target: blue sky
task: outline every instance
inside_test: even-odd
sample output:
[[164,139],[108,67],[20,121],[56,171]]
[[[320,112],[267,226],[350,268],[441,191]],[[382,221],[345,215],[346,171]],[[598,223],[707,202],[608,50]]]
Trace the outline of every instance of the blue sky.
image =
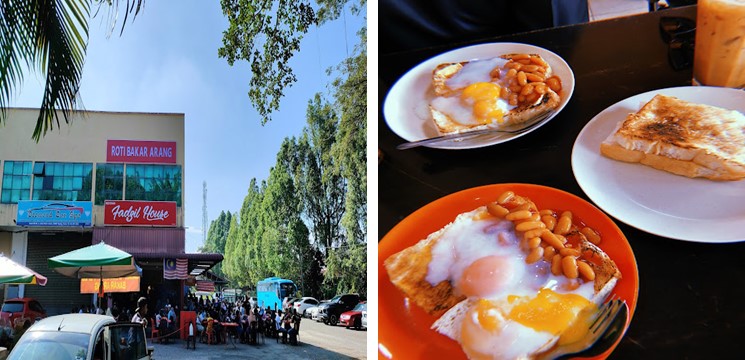
[[[263,126],[247,95],[250,76],[248,66],[244,61],[231,66],[216,55],[222,43],[222,32],[229,26],[217,1],[146,1],[144,10],[132,21],[127,24],[121,37],[117,26],[111,36],[107,37],[109,22],[105,7],[90,23],[90,38],[81,88],[82,104],[86,110],[135,112],[172,112],[185,114],[186,159],[185,172],[185,224],[187,231],[186,251],[195,252],[202,243],[202,182],[206,180],[208,191],[208,216],[211,223],[222,210],[239,211],[251,179],[265,180],[274,163],[279,146],[285,137],[298,136],[305,125],[305,113],[309,99],[317,92],[328,93],[328,85],[333,78],[326,75],[326,69],[337,65],[352,52],[359,40],[357,32],[365,22],[364,16],[354,16],[347,10],[344,17],[311,30],[302,41],[300,52],[289,62],[299,81],[286,90],[278,112],[273,115],[273,121]],[[22,107],[39,107],[44,81],[40,74],[28,74],[23,85],[16,93],[11,105]]]

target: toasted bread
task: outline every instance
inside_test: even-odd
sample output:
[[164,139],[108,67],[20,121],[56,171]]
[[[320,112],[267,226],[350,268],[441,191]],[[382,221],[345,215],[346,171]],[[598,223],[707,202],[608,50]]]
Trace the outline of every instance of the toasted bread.
[[[506,106],[503,117],[500,121],[476,122],[471,119],[464,121],[461,115],[439,109],[430,104],[429,108],[433,120],[439,132],[443,134],[456,133],[493,127],[497,127],[520,124],[548,110],[556,108],[560,105],[561,99],[560,95],[546,86],[543,93],[526,100],[519,101],[515,104]],[[504,92],[509,93],[510,84],[506,76],[508,63],[516,57],[524,56],[528,54],[507,54],[496,58],[490,59],[439,64],[433,72],[432,87],[436,98],[446,98],[459,96],[469,82],[459,82],[455,84],[448,82],[462,72],[469,72],[468,78],[478,77],[477,81],[486,82],[500,83]],[[540,72],[533,72],[545,80],[553,75],[551,67],[538,54],[529,54],[529,56],[538,59],[529,65],[536,67],[538,63],[542,63]],[[469,71],[464,70],[467,66],[472,67]],[[532,82],[533,86],[539,82]]]
[[[464,295],[456,295],[450,282],[444,281],[434,285],[430,284],[426,279],[429,263],[432,257],[431,249],[441,235],[448,230],[449,225],[438,231],[431,234],[424,240],[391,256],[384,261],[385,266],[392,283],[400,289],[416,304],[427,312],[436,316],[441,315],[456,304],[465,299]],[[454,222],[463,217],[470,217],[472,213],[466,213],[458,216]]]
[[[519,245],[520,251],[529,254],[527,239],[533,237],[516,225],[530,220],[524,217],[505,227],[503,221],[512,218],[492,209],[497,205],[507,211],[516,213],[526,209],[532,214],[539,214],[537,206],[528,198],[515,195],[510,200],[479,207],[471,211],[459,214],[454,221],[410,247],[385,259],[384,265],[392,283],[403,292],[410,301],[437,318],[431,328],[460,343],[467,354],[471,354],[460,336],[468,311],[484,299],[478,296],[460,294],[458,289],[464,289],[449,277],[441,282],[431,280],[443,278],[442,267],[434,264],[435,259],[468,258],[469,252],[458,250],[463,247],[476,246],[476,261],[464,266],[467,270],[490,254],[491,249],[481,247],[481,242],[471,235],[475,233],[486,234],[487,238],[500,243],[497,248],[504,246],[517,246],[514,241],[526,241],[525,245]],[[592,268],[595,276],[577,279],[567,276],[569,282],[575,281],[576,286],[587,290],[582,294],[590,303],[601,304],[622,276],[614,261],[599,247],[589,241],[576,224],[572,224],[569,231],[562,234],[567,241],[564,246],[572,246],[579,254],[576,259],[580,259]],[[531,344],[520,348],[519,358],[534,358],[554,346],[565,329],[555,333],[537,330],[527,330],[531,337]],[[526,258],[510,263],[516,267],[504,271],[508,273],[520,273],[520,268],[537,269],[551,267],[551,261],[542,264],[530,262]],[[512,305],[511,294],[520,293],[526,289],[519,286],[504,293],[509,295],[495,298],[488,294],[489,299]],[[530,270],[514,281],[528,283],[544,275],[537,275]],[[555,277],[541,284],[549,288],[563,283]],[[514,233],[515,238],[503,237],[503,233],[493,233],[496,228]],[[447,271],[457,271],[464,264],[450,263]],[[529,291],[522,295],[532,298],[537,297]],[[494,271],[489,268],[476,267],[482,271]],[[594,307],[586,307],[583,311],[593,311]],[[474,233],[463,229],[477,229]],[[546,262],[542,257],[537,262]],[[568,321],[577,321],[578,317]],[[484,286],[480,281],[478,286]]]
[[676,174],[693,178],[700,177],[716,180],[739,180],[745,178],[745,118],[740,112],[707,105],[688,102],[671,96],[657,95],[636,113],[629,114],[601,144],[600,149],[601,153],[610,158],[626,162],[639,163]]
[[[478,218],[481,214],[488,213],[487,206],[482,206],[470,211],[458,215],[454,221],[412,246],[392,255],[383,262],[392,283],[404,293],[414,303],[427,312],[435,316],[439,316],[456,304],[462,301],[467,297],[455,293],[453,286],[448,280],[433,285],[427,279],[428,267],[432,257],[431,252],[433,247],[441,237],[457,224],[469,219]],[[578,231],[576,226],[572,224],[572,230],[565,237],[574,241],[579,247],[582,253],[592,253],[593,262],[588,262],[595,272],[594,289],[597,294],[610,291],[617,279],[621,278],[621,274],[616,265],[601,249],[588,241],[583,234]],[[525,201],[532,203],[528,198],[516,197],[519,205]]]

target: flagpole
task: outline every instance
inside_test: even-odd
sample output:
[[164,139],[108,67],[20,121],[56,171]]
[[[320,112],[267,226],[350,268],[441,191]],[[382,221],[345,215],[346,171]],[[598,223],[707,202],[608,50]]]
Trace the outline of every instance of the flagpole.
[[100,265],[100,282],[98,301],[98,309],[101,309],[102,297],[102,296],[104,292],[104,288],[102,272],[102,265]]

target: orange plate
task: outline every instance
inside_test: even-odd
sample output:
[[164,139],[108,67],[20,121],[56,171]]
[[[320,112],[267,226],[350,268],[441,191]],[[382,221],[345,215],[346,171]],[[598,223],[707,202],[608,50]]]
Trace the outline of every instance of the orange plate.
[[[469,211],[493,201],[503,192],[509,190],[533,200],[540,209],[569,210],[586,224],[600,232],[603,239],[600,247],[615,261],[623,277],[612,292],[628,303],[630,314],[624,332],[628,327],[635,310],[638,294],[638,272],[635,257],[625,236],[611,219],[590,203],[572,194],[549,187],[527,184],[495,184],[464,190],[439,199],[417,210],[393,228],[379,243],[379,344],[378,348],[379,358],[415,359],[432,358],[463,359],[467,358],[458,343],[429,328],[436,319],[414,304],[410,304],[400,291],[391,283],[382,262],[392,255],[414,244],[453,221],[458,214]],[[605,359],[620,342],[620,338],[609,350],[593,359]]]

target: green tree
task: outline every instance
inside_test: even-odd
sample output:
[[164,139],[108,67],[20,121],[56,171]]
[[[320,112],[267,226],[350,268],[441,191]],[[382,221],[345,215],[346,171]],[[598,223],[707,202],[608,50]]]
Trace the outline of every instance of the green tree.
[[[60,127],[60,115],[65,122],[69,123],[79,99],[79,89],[88,41],[88,25],[91,15],[91,7],[96,5],[109,7],[110,14],[118,12],[120,0],[11,0],[0,1],[0,126],[6,120],[7,110],[11,95],[24,78],[24,70],[29,67],[37,67],[45,76],[44,92],[36,125],[32,137],[37,142],[49,130],[53,129],[55,123]],[[143,0],[126,0],[122,32],[130,14],[134,17],[139,13]]]
[[335,169],[336,160],[332,157],[331,150],[336,139],[338,119],[332,105],[321,98],[320,94],[316,94],[314,98],[309,102],[307,110],[307,119],[308,125],[303,132],[303,136],[298,145],[303,162],[298,175],[298,183],[302,190],[305,216],[308,220],[314,241],[325,250],[338,245],[343,241],[343,234],[340,224],[344,209],[346,186],[344,179]]
[[297,146],[295,140],[286,138],[282,143],[275,166],[271,169],[264,194],[262,209],[264,231],[262,235],[263,246],[265,251],[265,264],[268,274],[288,278],[300,283],[301,290],[306,266],[305,262],[310,260],[309,232],[301,217],[302,204],[301,199],[297,194],[294,178],[294,173],[299,163],[296,150]]
[[240,244],[241,244],[240,235],[241,230],[237,221],[237,216],[232,216],[227,236],[225,254],[223,262],[223,270],[229,279],[232,285],[237,285],[246,284],[248,275],[242,258]]
[[347,180],[347,187],[345,203],[345,210],[342,220],[342,226],[346,229],[347,239],[355,241],[366,241],[367,191],[366,145],[367,121],[367,84],[366,61],[367,57],[366,46],[367,38],[365,28],[360,31],[361,43],[356,48],[356,55],[346,59],[339,67],[343,75],[333,81],[335,103],[339,110],[340,118],[335,142],[331,150],[332,155],[335,160],[336,170]]
[[252,179],[245,199],[241,211],[241,246],[243,246],[242,261],[247,269],[248,281],[244,286],[248,286],[255,287],[258,281],[266,278],[267,273],[264,265],[266,252],[262,242],[263,227],[262,216],[262,206],[264,191],[266,185],[263,181],[260,187],[257,183],[256,179]]
[[367,248],[366,243],[352,241],[345,245],[330,251],[326,261],[325,285],[334,290],[336,294],[343,293],[359,293],[366,297],[367,281],[366,265],[367,261]]
[[[226,254],[226,246],[228,235],[232,221],[233,215],[229,212],[221,211],[221,212],[217,219],[213,220],[210,225],[204,245],[198,249],[199,252],[206,253],[213,253]],[[216,274],[221,277],[225,275],[222,269],[222,264],[218,264],[211,270]]]
[[346,4],[351,3],[352,14],[358,14],[365,10],[366,0],[317,0],[316,5],[319,10],[315,11],[311,1],[305,0],[274,1],[266,0],[221,0],[222,9],[229,22],[229,28],[223,32],[223,46],[218,51],[219,57],[226,59],[231,66],[237,61],[244,60],[250,64],[251,76],[248,95],[262,119],[262,125],[271,120],[271,113],[279,109],[279,104],[285,90],[298,80],[288,62],[300,49],[300,42],[311,27],[322,22],[338,18]]

